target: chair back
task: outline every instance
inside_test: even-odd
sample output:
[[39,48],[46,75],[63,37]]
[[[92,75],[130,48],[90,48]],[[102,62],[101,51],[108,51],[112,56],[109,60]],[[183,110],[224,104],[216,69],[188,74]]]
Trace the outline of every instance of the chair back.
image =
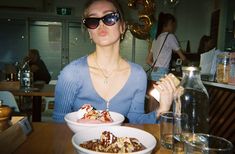
[[20,112],[20,111],[14,96],[11,92],[7,91],[0,91],[0,100],[3,100],[3,104],[6,105],[7,105],[12,108],[14,112]]

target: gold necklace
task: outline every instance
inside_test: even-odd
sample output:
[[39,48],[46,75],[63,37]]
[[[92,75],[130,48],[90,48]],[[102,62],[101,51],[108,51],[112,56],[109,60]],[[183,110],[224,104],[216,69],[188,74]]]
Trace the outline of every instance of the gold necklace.
[[[104,84],[107,85],[108,83],[109,78],[113,75],[113,70],[109,75],[105,74],[104,69],[101,68],[97,61],[97,55],[95,55],[95,62],[102,74],[104,78]],[[118,61],[118,66],[119,64],[119,62],[120,58]]]

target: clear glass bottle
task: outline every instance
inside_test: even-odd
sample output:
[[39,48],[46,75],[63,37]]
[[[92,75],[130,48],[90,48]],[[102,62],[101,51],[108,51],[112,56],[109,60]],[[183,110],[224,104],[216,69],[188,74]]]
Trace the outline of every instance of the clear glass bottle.
[[21,87],[27,87],[25,88],[30,87],[32,86],[33,78],[33,74],[30,70],[29,61],[26,61],[23,66],[21,70],[20,71],[20,83]]
[[183,77],[180,84],[177,89],[175,94],[173,106],[174,117],[173,142],[173,153],[177,154],[178,153],[184,153],[184,140],[190,136],[196,133],[209,133],[209,97],[206,89],[203,84],[201,80],[200,73],[200,69],[197,67],[183,67]]
[[20,69],[20,64],[17,60],[17,62],[15,62],[16,73],[15,77],[16,75],[16,81],[19,81],[20,79],[20,71],[21,67]]

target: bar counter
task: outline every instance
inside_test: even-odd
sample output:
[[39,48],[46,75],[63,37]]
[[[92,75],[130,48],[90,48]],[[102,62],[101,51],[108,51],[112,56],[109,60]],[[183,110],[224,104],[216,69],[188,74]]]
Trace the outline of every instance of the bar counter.
[[234,85],[224,84],[220,83],[203,81],[203,83],[207,90],[209,95],[210,100],[209,98],[210,103],[209,108],[210,131],[210,134],[223,137],[229,140],[235,145],[235,123],[234,125],[235,117],[235,87]]
[[234,92],[235,92],[235,85],[227,84],[219,83],[215,82],[203,81],[203,84],[206,86],[211,86],[215,87],[220,88],[231,90]]

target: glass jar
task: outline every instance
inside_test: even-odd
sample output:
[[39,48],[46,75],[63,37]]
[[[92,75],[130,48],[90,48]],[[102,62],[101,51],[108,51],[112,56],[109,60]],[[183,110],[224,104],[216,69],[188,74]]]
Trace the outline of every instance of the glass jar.
[[230,70],[229,61],[230,56],[228,52],[224,52],[224,53],[217,55],[217,62],[216,75],[216,79],[218,83],[228,83]]
[[200,69],[197,67],[183,67],[183,77],[180,84],[177,88],[175,93],[173,105],[174,118],[173,123],[174,121],[173,136],[173,153],[180,153],[184,151],[184,141],[189,134],[202,133],[209,133],[209,97],[206,89],[203,84],[201,80],[200,73]]
[[229,82],[227,83],[234,85],[235,85],[235,52],[231,53],[230,54],[230,58],[229,63],[230,61],[230,69],[229,78]]

